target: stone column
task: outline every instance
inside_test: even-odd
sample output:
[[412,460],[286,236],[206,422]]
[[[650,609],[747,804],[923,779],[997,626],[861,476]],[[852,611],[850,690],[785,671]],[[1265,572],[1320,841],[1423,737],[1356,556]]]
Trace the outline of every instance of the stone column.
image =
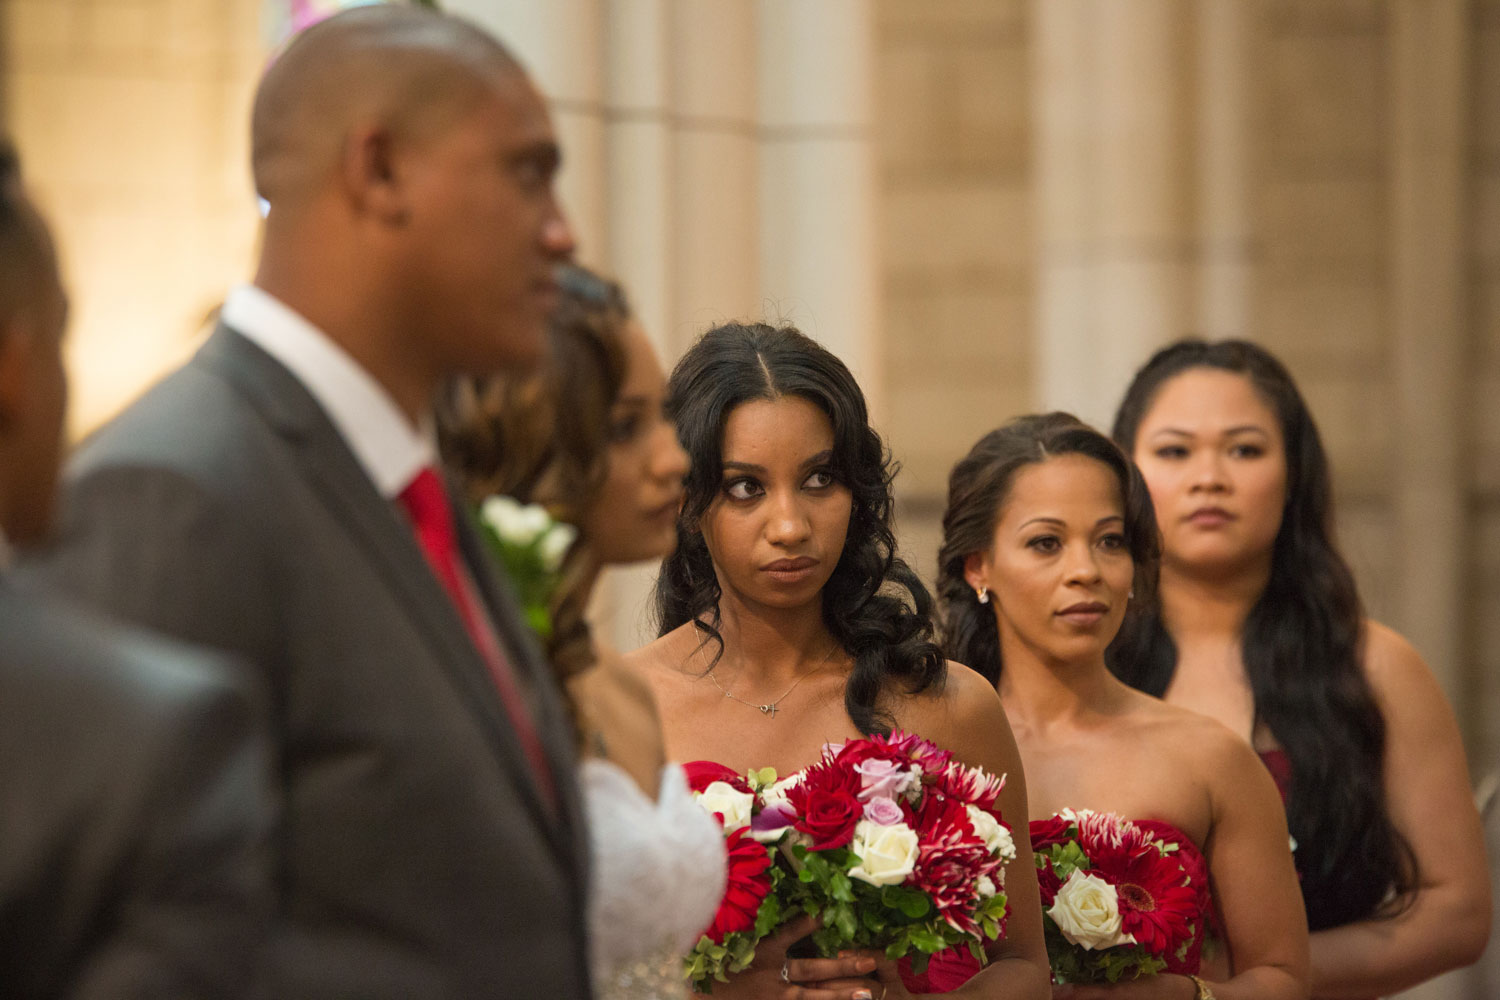
[[1251,312],[1254,265],[1253,227],[1251,221],[1250,193],[1256,155],[1252,140],[1252,68],[1255,64],[1257,33],[1264,5],[1255,0],[1195,0],[1198,21],[1197,58],[1196,224],[1200,255],[1196,278],[1195,333],[1213,339],[1253,335]]
[[[1474,716],[1483,679],[1470,676],[1466,610],[1472,569],[1466,556],[1468,508],[1466,456],[1473,443],[1466,373],[1468,331],[1466,265],[1468,85],[1470,38],[1469,5],[1461,0],[1390,4],[1391,210],[1392,230],[1390,267],[1396,451],[1393,536],[1397,547],[1399,628],[1422,653],[1437,675],[1468,733],[1480,732],[1483,720]],[[1459,970],[1400,994],[1401,1000],[1429,1000],[1474,994],[1472,971]]]
[[726,319],[761,315],[759,272],[759,156],[757,106],[756,8],[752,0],[717,0],[713,3],[672,0],[670,56],[675,113],[673,255],[674,293],[673,326],[669,333],[674,356],[701,331]]
[[875,157],[872,130],[874,15],[870,0],[759,0],[760,175],[760,273],[766,311],[772,319],[785,318],[825,345],[849,365],[877,413],[881,402],[880,295],[877,247]]
[[1420,4],[1392,4],[1390,33],[1392,136],[1391,160],[1392,252],[1390,263],[1397,448],[1394,536],[1399,547],[1401,628],[1425,655],[1457,705],[1468,703],[1459,685],[1465,652],[1463,613],[1467,567],[1463,551],[1466,515],[1465,449],[1471,442],[1466,420],[1465,371],[1468,320],[1466,305],[1467,131],[1468,5],[1461,0],[1430,0]]
[[1034,174],[1038,193],[1038,350],[1040,394],[1043,407],[1065,407],[1096,423],[1106,425],[1130,375],[1156,345],[1186,332],[1192,322],[1192,130],[1186,100],[1193,16],[1189,0],[1136,0],[1128,5],[1102,0],[1035,0],[1032,10],[1037,56],[1037,142]]
[[525,67],[549,103],[560,144],[564,151],[564,164],[558,179],[559,194],[578,243],[578,258],[582,263],[600,266],[606,263],[608,228],[606,204],[603,99],[604,56],[603,13],[599,0],[549,0],[545,4],[526,0],[444,0],[444,10],[470,18],[500,38]]

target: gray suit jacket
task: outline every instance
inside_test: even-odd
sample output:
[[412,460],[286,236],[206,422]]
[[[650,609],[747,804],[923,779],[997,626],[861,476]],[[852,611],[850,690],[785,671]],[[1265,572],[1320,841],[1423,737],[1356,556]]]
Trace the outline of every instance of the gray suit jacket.
[[99,621],[74,609],[21,596],[0,579],[0,863],[0,995],[17,1000],[186,1000],[245,996],[272,912],[270,857],[272,768],[264,701],[249,678],[186,649]]
[[487,671],[399,507],[381,497],[316,401],[282,365],[239,334],[220,326],[198,354],[85,444],[69,467],[62,544],[32,570],[43,580],[164,632],[240,653],[261,671],[273,692],[283,773],[284,818],[279,847],[280,920],[271,962],[273,993],[288,998],[588,997],[584,934],[585,843],[574,774],[571,731],[549,672],[522,624],[504,582],[496,578],[467,517],[459,513],[461,546],[518,673],[533,692],[538,724],[563,800],[557,814],[547,808]]

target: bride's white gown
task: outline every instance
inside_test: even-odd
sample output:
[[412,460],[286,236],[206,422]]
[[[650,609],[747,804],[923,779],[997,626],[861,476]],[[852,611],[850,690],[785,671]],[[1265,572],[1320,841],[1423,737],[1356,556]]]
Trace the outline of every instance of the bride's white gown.
[[694,801],[681,768],[673,764],[663,768],[657,801],[649,800],[625,771],[603,759],[585,759],[580,768],[580,781],[588,819],[592,869],[590,900],[590,955],[595,993],[599,1000],[655,1000],[688,996],[681,960],[711,922],[724,893],[726,880],[723,834],[719,824]]

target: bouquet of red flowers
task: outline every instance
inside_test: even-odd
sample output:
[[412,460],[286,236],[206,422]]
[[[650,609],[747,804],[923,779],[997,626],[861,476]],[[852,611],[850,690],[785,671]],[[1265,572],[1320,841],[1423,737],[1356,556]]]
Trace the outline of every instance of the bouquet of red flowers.
[[845,949],[880,949],[891,959],[909,958],[914,972],[922,974],[931,955],[965,945],[978,965],[986,961],[980,941],[1001,936],[1005,920],[1004,865],[1016,857],[1014,842],[997,806],[1004,779],[950,760],[952,755],[920,737],[898,732],[826,747],[819,761],[779,782],[770,768],[741,777],[715,765],[690,765],[688,778],[702,805],[724,823],[729,854],[729,889],[714,922],[687,959],[687,973],[699,989],[749,965],[759,941],[783,922],[802,912],[820,917],[822,925],[811,937],[820,955],[832,956]]
[[1110,813],[1064,810],[1050,819],[1033,822],[1030,827],[1044,917],[1046,944],[1055,983],[1115,982],[1163,971],[1196,973],[1204,921],[1210,907],[1206,868],[1195,845],[1166,824],[1135,823]]
[[727,890],[712,923],[686,958],[685,973],[699,992],[710,992],[712,980],[727,981],[727,974],[745,970],[753,960],[757,943],[782,922],[782,907],[773,890],[783,874],[774,864],[775,847],[766,842],[781,839],[780,831],[769,837],[751,827],[763,809],[762,791],[775,782],[775,772],[770,768],[742,777],[727,768],[707,761],[684,765],[689,785],[702,807],[720,821],[725,830],[727,863]]

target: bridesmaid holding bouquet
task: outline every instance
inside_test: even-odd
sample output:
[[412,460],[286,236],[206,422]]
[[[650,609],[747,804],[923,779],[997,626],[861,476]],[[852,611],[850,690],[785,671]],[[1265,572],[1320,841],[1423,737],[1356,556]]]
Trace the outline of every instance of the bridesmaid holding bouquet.
[[[691,461],[675,552],[666,559],[656,594],[662,637],[630,656],[650,676],[661,712],[669,758],[714,762],[737,774],[770,766],[785,777],[819,760],[825,745],[903,729],[932,741],[963,763],[1008,778],[999,803],[1003,814],[1016,817],[1017,858],[1004,869],[1010,910],[1007,935],[988,946],[989,965],[970,978],[954,976],[954,995],[1038,1000],[1048,993],[1036,881],[1019,818],[1026,815],[1025,779],[1000,701],[983,678],[962,665],[946,662],[934,641],[930,597],[918,578],[896,555],[891,523],[893,467],[869,420],[863,394],[842,361],[790,327],[730,324],[709,331],[681,358],[668,383],[668,407]],[[925,982],[903,980],[894,964],[869,954],[803,959],[787,949],[815,927],[804,918],[758,944],[753,965],[714,988],[714,997],[772,997],[802,1000],[900,1000],[916,990],[934,991],[941,963],[935,959]]]
[[[1248,747],[1217,722],[1134,691],[1109,673],[1105,650],[1154,601],[1158,543],[1151,503],[1137,470],[1110,440],[1065,413],[1021,418],[984,436],[952,471],[937,584],[946,613],[947,655],[968,662],[996,684],[1026,767],[1053,971],[1058,980],[1090,984],[1060,986],[1053,996],[1177,1000],[1296,1000],[1306,996],[1307,938],[1285,824],[1272,781]],[[1202,938],[1217,924],[1219,956],[1200,967]],[[1142,947],[1159,959],[1142,965]]]

